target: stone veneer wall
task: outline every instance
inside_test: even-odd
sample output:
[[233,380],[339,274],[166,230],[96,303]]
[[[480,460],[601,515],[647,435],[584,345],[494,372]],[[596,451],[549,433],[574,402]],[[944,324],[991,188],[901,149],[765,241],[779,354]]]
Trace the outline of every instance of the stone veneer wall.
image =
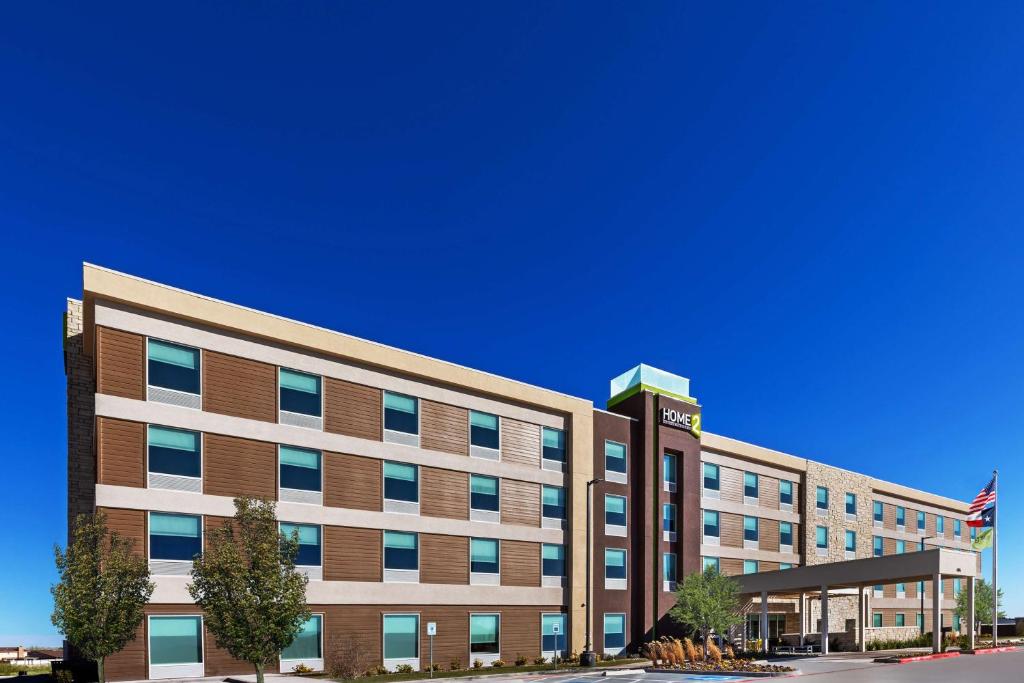
[[83,328],[83,303],[69,297],[64,318],[64,363],[67,380],[67,408],[68,458],[67,481],[69,538],[74,519],[81,513],[91,514],[95,507],[96,464],[93,450],[95,413],[95,389],[92,357],[85,354]]

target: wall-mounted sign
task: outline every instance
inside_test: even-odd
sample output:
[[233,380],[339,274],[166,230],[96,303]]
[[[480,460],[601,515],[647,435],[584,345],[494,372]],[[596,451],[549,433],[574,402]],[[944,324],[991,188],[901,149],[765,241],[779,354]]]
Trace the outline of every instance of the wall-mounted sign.
[[660,417],[661,424],[685,430],[689,432],[694,436],[699,438],[701,434],[701,415],[698,413],[694,414],[686,413],[670,408],[661,408]]

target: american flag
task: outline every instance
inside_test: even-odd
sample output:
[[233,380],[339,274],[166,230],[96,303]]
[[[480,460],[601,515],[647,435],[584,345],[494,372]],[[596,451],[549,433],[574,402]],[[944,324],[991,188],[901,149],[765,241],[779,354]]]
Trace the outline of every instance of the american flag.
[[988,507],[994,505],[996,499],[995,486],[995,476],[979,493],[970,505],[968,517],[966,522],[968,526],[977,527],[981,527],[984,523],[982,516],[982,512]]

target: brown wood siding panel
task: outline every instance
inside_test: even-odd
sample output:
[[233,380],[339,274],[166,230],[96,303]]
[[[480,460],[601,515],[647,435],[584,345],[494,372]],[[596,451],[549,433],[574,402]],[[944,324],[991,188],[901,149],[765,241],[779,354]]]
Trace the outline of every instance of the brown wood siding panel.
[[268,422],[277,422],[277,389],[276,366],[252,360],[215,352],[203,350],[202,363],[202,395],[204,411]]
[[501,585],[506,586],[531,586],[536,587],[541,585],[541,575],[540,571],[541,557],[541,544],[533,542],[502,540],[500,545]]
[[501,479],[501,523],[506,524],[516,524],[537,527],[541,526],[541,488],[539,484],[506,479]]
[[743,516],[730,513],[720,512],[719,515],[720,537],[720,545],[727,547],[732,547],[743,548]]
[[883,503],[883,527],[890,530],[896,530],[896,506],[887,503]]
[[440,517],[465,520],[469,518],[469,473],[429,467],[420,467],[421,483],[421,514],[425,516]]
[[889,538],[883,538],[883,555],[891,555],[896,554],[896,540]]
[[779,562],[769,561],[759,561],[758,568],[758,572],[764,572],[775,571],[779,570],[780,564]]
[[139,335],[103,327],[98,327],[96,337],[97,377],[97,392],[137,400],[145,400],[145,338]]
[[421,420],[421,447],[425,449],[440,451],[461,455],[468,455],[469,444],[468,421],[468,410],[463,408],[425,400],[420,400]]
[[324,455],[324,478],[325,486],[324,495],[325,505],[331,507],[377,511],[382,511],[382,463],[378,459],[352,455],[327,452]]
[[743,571],[743,560],[734,558],[720,558],[720,568],[723,575],[731,576],[742,575]]
[[732,468],[724,467],[720,467],[719,473],[720,487],[720,496],[722,500],[733,502],[743,502],[743,472]]
[[430,534],[420,534],[420,582],[431,584],[459,584],[464,585],[469,583],[469,539],[465,537]]
[[779,520],[761,518],[759,521],[759,549],[775,552],[779,552],[780,541]]
[[504,661],[511,663],[520,655],[531,657],[540,655],[540,637],[541,631],[540,610],[535,608],[511,608],[507,607],[502,609],[501,614],[500,653]]
[[331,378],[324,378],[324,431],[371,440],[382,441],[382,393],[380,389]]
[[540,467],[541,453],[540,427],[534,424],[522,422],[502,417],[500,421],[501,433],[501,458],[503,462],[537,468]]
[[[328,605],[311,609],[325,614],[324,634],[326,665],[331,659],[331,653],[348,648],[350,644],[365,657],[365,666],[370,667],[382,663],[382,612],[402,612],[403,608],[398,608],[363,605]],[[425,625],[421,620],[421,630],[425,630]],[[417,608],[409,611],[419,611]]]
[[102,484],[135,487],[146,487],[145,466],[145,425],[141,423],[102,417],[97,419],[98,483]]
[[[206,677],[219,676],[225,676],[254,673],[253,666],[249,663],[233,658],[227,650],[218,646],[215,637],[205,625],[204,620],[204,653],[205,673]],[[279,664],[275,661],[268,666],[268,671],[277,672]]]
[[779,509],[779,479],[761,475],[759,478],[759,506],[775,510]]
[[234,497],[244,495],[273,500],[277,498],[277,457],[276,444],[235,437],[206,433],[204,437],[203,452],[204,490],[205,494]]
[[138,627],[134,638],[127,643],[123,649],[105,658],[104,664],[106,680],[110,682],[121,681],[142,680],[147,678],[146,633],[146,620]]
[[323,559],[324,581],[355,581],[378,582],[382,581],[382,530],[348,527],[324,526]]
[[106,516],[107,527],[111,531],[115,531],[133,542],[133,551],[137,554],[145,556],[146,552],[146,512],[141,510],[135,510],[116,508],[101,508],[96,511],[102,511]]

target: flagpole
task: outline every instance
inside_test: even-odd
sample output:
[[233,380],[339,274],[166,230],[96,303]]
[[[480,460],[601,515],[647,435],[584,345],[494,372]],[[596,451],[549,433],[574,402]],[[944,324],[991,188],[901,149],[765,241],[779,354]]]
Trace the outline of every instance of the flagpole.
[[993,535],[992,576],[993,606],[993,619],[992,623],[993,647],[998,647],[998,609],[999,605],[998,594],[997,571],[998,559],[998,537],[997,532],[999,499],[998,496],[998,470],[993,470],[993,482],[994,480],[993,492],[995,499],[996,510],[993,511]]

